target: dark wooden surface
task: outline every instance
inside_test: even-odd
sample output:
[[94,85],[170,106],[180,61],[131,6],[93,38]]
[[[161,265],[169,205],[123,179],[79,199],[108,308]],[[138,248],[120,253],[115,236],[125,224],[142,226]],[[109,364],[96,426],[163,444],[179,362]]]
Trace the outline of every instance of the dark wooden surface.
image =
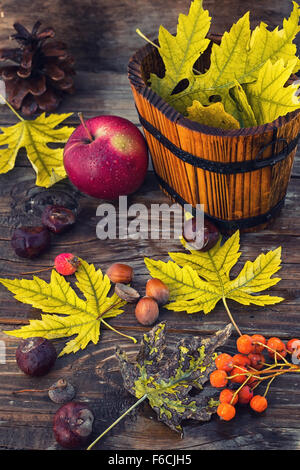
[[[126,68],[129,57],[144,42],[134,33],[137,26],[150,37],[155,39],[160,23],[174,31],[179,12],[186,12],[190,1],[170,0],[121,0],[117,2],[104,0],[55,0],[40,2],[34,0],[8,1],[1,2],[2,15],[0,37],[1,43],[6,44],[13,22],[20,21],[30,27],[37,18],[55,27],[58,36],[68,43],[77,61],[76,94],[64,101],[58,112],[83,112],[86,118],[106,113],[123,116],[137,124],[137,118],[126,74]],[[51,402],[45,394],[12,395],[13,390],[28,388],[45,388],[61,377],[68,378],[77,387],[77,398],[88,402],[96,416],[94,438],[135,401],[124,389],[114,354],[116,344],[120,344],[134,358],[138,346],[103,328],[99,345],[89,345],[85,350],[59,359],[51,372],[43,378],[32,379],[24,375],[16,366],[15,353],[19,341],[0,332],[0,340],[6,341],[7,363],[0,365],[0,449],[58,449],[52,433],[52,418],[58,406]],[[300,449],[300,377],[288,374],[273,383],[269,396],[269,409],[261,416],[255,416],[246,408],[241,410],[236,418],[229,423],[221,422],[215,415],[209,423],[185,423],[183,439],[159,422],[147,404],[141,406],[108,434],[98,445],[96,449],[215,449]],[[73,231],[54,239],[51,249],[37,260],[28,262],[16,257],[10,246],[11,229],[19,223],[34,223],[44,202],[45,194],[34,187],[34,173],[24,155],[20,155],[13,171],[0,177],[0,277],[50,266],[55,256],[63,251],[71,251],[104,270],[114,261],[131,263],[135,271],[134,286],[142,292],[148,275],[142,259],[146,256],[167,260],[167,251],[180,249],[178,242],[141,240],[137,241],[99,241],[96,236],[96,209],[99,201],[73,193],[68,186],[61,185],[64,201],[72,201],[74,196],[79,205],[78,223]],[[243,234],[241,239],[242,257],[233,271],[237,273],[247,259],[253,260],[257,255],[281,245],[283,250],[283,264],[280,274],[282,280],[271,292],[285,298],[284,303],[269,307],[243,307],[231,302],[230,307],[241,330],[245,333],[261,333],[269,337],[275,335],[287,340],[300,334],[300,216],[299,199],[300,155],[295,162],[285,205],[280,217],[265,231],[257,233]],[[291,1],[267,0],[255,3],[245,0],[205,0],[204,5],[213,17],[212,32],[221,33],[250,8],[252,26],[263,20],[275,28],[291,10]],[[169,327],[168,338],[171,346],[183,336],[209,334],[224,326],[228,321],[222,305],[218,305],[211,315],[174,313],[161,309],[160,320],[167,320]],[[39,316],[39,311],[17,301],[1,286],[0,291],[0,329],[11,329]],[[167,201],[150,173],[144,185],[130,200],[147,203]],[[140,339],[145,329],[136,323],[132,306],[127,306],[124,314],[112,320],[111,324],[123,331]],[[0,124],[5,125],[15,122],[15,117],[5,106],[0,111]],[[234,334],[225,350],[232,353],[235,339]],[[49,271],[39,275],[49,280]],[[68,122],[78,124],[75,116]]]

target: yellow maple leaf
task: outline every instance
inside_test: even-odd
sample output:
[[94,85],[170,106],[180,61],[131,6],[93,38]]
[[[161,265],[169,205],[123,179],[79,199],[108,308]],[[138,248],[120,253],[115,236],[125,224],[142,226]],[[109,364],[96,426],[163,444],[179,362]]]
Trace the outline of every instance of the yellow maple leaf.
[[151,276],[161,279],[170,289],[170,302],[164,307],[173,311],[184,311],[188,313],[196,313],[202,311],[206,314],[212,311],[218,302],[222,300],[228,314],[237,331],[240,332],[229,310],[226,299],[230,299],[245,305],[255,304],[260,306],[275,304],[285,299],[281,297],[266,295],[256,295],[260,292],[278,283],[280,278],[272,276],[280,269],[281,259],[281,248],[259,255],[254,262],[247,261],[238,276],[234,279],[230,279],[230,271],[237,262],[240,256],[239,231],[237,231],[222,245],[221,238],[213,248],[206,252],[189,249],[190,253],[168,253],[174,261],[163,262],[146,258],[145,263]]
[[[284,19],[282,27],[269,31],[266,24],[262,22],[251,32],[248,12],[231,27],[230,31],[224,33],[220,44],[213,43],[210,58],[210,67],[203,73],[195,73],[193,66],[195,62],[193,55],[193,65],[190,61],[188,45],[199,32],[192,27],[195,23],[194,10],[190,9],[184,32],[184,39],[178,37],[178,41],[170,40],[174,36],[164,34],[165,41],[161,45],[159,49],[161,57],[168,56],[168,62],[173,64],[174,74],[171,67],[166,67],[166,74],[162,78],[151,76],[151,87],[179,112],[185,114],[187,107],[191,106],[194,100],[198,101],[204,106],[210,105],[212,96],[217,96],[223,104],[225,111],[239,121],[240,125],[244,127],[254,125],[253,112],[243,93],[243,89],[236,89],[236,99],[232,96],[231,91],[238,84],[242,85],[251,83],[257,80],[261,69],[269,60],[273,65],[282,60],[285,67],[289,67],[290,61],[295,59],[292,72],[299,70],[300,62],[296,54],[296,46],[293,42],[300,29],[299,24],[300,9],[297,3],[293,1],[293,8],[289,18]],[[183,92],[173,93],[176,86],[177,69],[184,70],[184,77],[188,83]],[[182,65],[183,58],[188,61],[185,69]],[[242,102],[243,119],[239,108]],[[172,87],[166,86],[173,81]],[[182,56],[182,50],[186,52]]]
[[285,66],[284,61],[281,59],[274,64],[270,61],[267,61],[260,71],[256,82],[244,85],[247,96],[258,125],[273,121],[279,117],[300,108],[300,102],[295,93],[298,89],[298,85],[293,85],[285,86],[294,68],[297,59],[291,61]]
[[236,129],[240,128],[239,122],[232,116],[225,111],[222,103],[220,102],[214,103],[208,106],[202,106],[200,102],[194,99],[192,106],[187,108],[188,115],[187,117],[193,121],[209,126],[230,130],[231,129]]
[[136,342],[135,339],[117,331],[106,322],[106,318],[111,318],[123,313],[122,308],[126,303],[115,294],[109,296],[109,291],[111,287],[110,281],[107,275],[103,275],[100,269],[96,270],[94,266],[81,259],[81,263],[76,273],[77,286],[84,295],[86,300],[80,298],[65,278],[53,269],[51,275],[51,279],[49,283],[37,277],[32,280],[22,279],[0,279],[0,283],[13,293],[16,299],[51,315],[41,315],[41,319],[30,320],[29,324],[17,329],[3,332],[9,335],[24,338],[38,336],[51,339],[75,336],[65,346],[60,355],[75,352],[86,347],[89,342],[98,343],[100,335],[101,322],[107,327],[121,335],[125,336]]
[[208,47],[210,40],[206,37],[210,27],[210,23],[211,19],[207,10],[204,10],[202,6],[202,0],[194,0],[191,4],[188,15],[180,14],[178,21],[177,32],[175,36],[171,34],[162,26],[160,26],[158,39],[159,43],[158,49],[165,65],[165,74],[163,78],[159,78],[154,74],[150,74],[150,79],[153,89],[163,98],[169,96],[180,81],[190,76],[193,71],[193,67],[196,61],[203,52]]
[[33,120],[26,120],[17,115],[21,122],[9,127],[1,127],[2,134],[0,134],[0,145],[7,147],[0,150],[0,173],[5,173],[14,168],[16,158],[20,149],[25,148],[28,157],[37,175],[36,181],[36,185],[46,187],[48,187],[67,176],[63,164],[63,148],[50,148],[48,144],[61,144],[67,141],[74,129],[73,127],[65,126],[57,129],[57,126],[63,121],[72,115],[72,113],[62,114],[52,114],[47,117],[44,113]]

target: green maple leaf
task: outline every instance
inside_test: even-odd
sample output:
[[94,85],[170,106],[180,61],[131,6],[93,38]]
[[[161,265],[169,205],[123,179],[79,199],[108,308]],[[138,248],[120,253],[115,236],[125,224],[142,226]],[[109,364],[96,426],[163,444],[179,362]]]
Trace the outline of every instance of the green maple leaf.
[[260,306],[275,304],[285,299],[280,297],[261,294],[257,294],[275,285],[281,280],[277,277],[271,277],[280,269],[281,259],[281,248],[259,255],[254,262],[247,261],[238,276],[234,279],[230,279],[230,271],[240,258],[239,230],[221,245],[221,237],[213,248],[205,253],[191,249],[186,245],[191,253],[168,253],[173,261],[164,262],[145,258],[145,263],[151,276],[161,280],[170,288],[170,302],[164,307],[173,311],[184,311],[188,313],[194,313],[202,311],[206,314],[212,311],[221,299],[232,321],[232,317],[227,306],[226,299],[230,299],[245,305],[255,304]]
[[48,144],[60,144],[65,143],[73,132],[74,128],[67,126],[57,128],[63,121],[72,115],[72,113],[64,114],[52,114],[46,117],[45,112],[33,120],[23,120],[14,110],[21,122],[9,127],[1,127],[2,134],[0,134],[0,146],[5,146],[6,148],[0,150],[0,173],[5,173],[14,168],[16,158],[20,149],[25,148],[28,157],[37,175],[36,181],[36,185],[46,187],[48,187],[67,176],[63,164],[63,148],[50,148]]
[[65,278],[53,269],[51,275],[51,279],[49,283],[37,277],[32,280],[22,279],[0,279],[0,283],[13,293],[16,299],[52,315],[42,315],[40,320],[30,320],[30,324],[11,331],[5,331],[6,334],[17,337],[25,338],[37,336],[53,339],[76,336],[69,341],[61,352],[59,356],[83,349],[91,342],[97,344],[99,340],[101,323],[116,332],[105,320],[119,315],[123,312],[122,308],[126,303],[115,294],[109,295],[111,284],[107,275],[103,275],[100,269],[96,270],[94,266],[81,259],[81,263],[76,273],[77,286],[86,299],[80,298]]

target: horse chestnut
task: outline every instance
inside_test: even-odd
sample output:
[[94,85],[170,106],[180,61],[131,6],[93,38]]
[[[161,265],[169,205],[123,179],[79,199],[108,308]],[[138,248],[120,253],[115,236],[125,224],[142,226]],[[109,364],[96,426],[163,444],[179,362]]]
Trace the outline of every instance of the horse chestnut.
[[193,217],[184,223],[183,238],[196,250],[202,251],[204,252],[210,250],[217,242],[220,236],[219,231],[215,225],[211,221],[206,218],[204,220],[203,233],[200,233],[201,230],[197,231],[196,217]]
[[18,367],[26,374],[32,376],[41,376],[46,374],[51,369],[55,362],[57,357],[57,353],[55,348],[51,342],[45,338],[39,337],[32,337],[24,340],[18,347],[16,351],[16,359]]
[[55,234],[59,234],[71,228],[75,223],[76,219],[75,214],[71,210],[59,205],[52,206],[47,206],[42,215],[42,221],[43,225],[47,227],[49,230]]
[[17,255],[23,258],[33,258],[37,256],[46,250],[50,245],[51,241],[51,237],[49,232],[46,227],[42,226],[35,227],[23,226],[18,228],[13,232],[11,240],[11,244]]
[[92,412],[85,403],[76,402],[72,401],[72,402],[67,403],[58,409],[54,417],[53,424],[53,430],[56,441],[64,448],[73,449],[80,447],[86,443],[92,431],[94,417]]

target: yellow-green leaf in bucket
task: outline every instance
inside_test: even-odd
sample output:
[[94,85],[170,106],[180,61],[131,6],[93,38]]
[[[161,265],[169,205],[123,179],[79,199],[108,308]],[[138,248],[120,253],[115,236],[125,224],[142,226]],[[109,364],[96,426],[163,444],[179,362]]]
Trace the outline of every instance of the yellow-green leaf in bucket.
[[202,106],[200,102],[194,99],[192,106],[187,108],[188,115],[187,117],[193,121],[209,126],[230,130],[231,129],[236,129],[240,128],[239,122],[232,116],[225,111],[222,102],[217,102],[212,104],[208,106]]

